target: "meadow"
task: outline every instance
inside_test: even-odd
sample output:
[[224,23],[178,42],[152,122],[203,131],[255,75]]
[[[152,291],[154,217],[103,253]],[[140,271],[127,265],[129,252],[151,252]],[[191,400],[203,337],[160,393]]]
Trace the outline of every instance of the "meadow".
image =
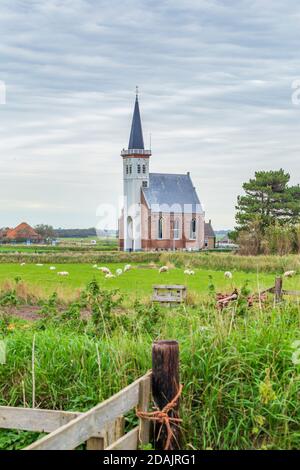
[[[184,274],[184,269],[174,267],[166,273],[159,273],[159,265],[132,265],[133,269],[126,273],[108,280],[100,271],[89,264],[65,263],[67,264],[55,264],[55,270],[50,270],[51,264],[40,266],[29,264],[22,266],[18,264],[0,264],[0,291],[2,286],[6,287],[8,282],[12,283],[16,280],[25,282],[29,289],[35,292],[39,297],[44,298],[56,290],[62,300],[65,296],[68,300],[77,295],[78,291],[95,277],[103,288],[110,289],[116,289],[135,298],[150,298],[154,284],[183,284],[187,286],[189,291],[199,298],[208,293],[208,286],[213,283],[217,291],[231,292],[234,287],[241,288],[247,282],[252,290],[257,291],[274,286],[275,273],[261,273],[237,271],[233,271],[234,281],[224,278],[224,271],[219,271],[208,269],[195,269],[192,276]],[[285,288],[290,289],[300,289],[300,277],[296,277],[285,280]],[[124,269],[124,263],[108,263],[104,265],[109,268],[112,273],[116,273],[117,269]],[[56,273],[66,271],[70,274],[65,277],[61,277]]]
[[[184,255],[179,260],[167,253],[146,257],[146,261],[132,255],[132,270],[112,279],[108,279],[90,263],[71,263],[55,264],[56,270],[50,272],[50,263],[39,266],[35,264],[0,263],[0,300],[0,336],[6,343],[6,363],[0,366],[0,405],[33,406],[32,345],[35,337],[35,406],[43,408],[84,411],[113,394],[147,371],[151,366],[151,343],[157,339],[177,339],[180,345],[181,379],[184,386],[181,409],[184,449],[300,449],[299,366],[295,359],[295,342],[300,339],[300,316],[299,299],[275,305],[272,294],[261,304],[248,308],[246,300],[248,293],[272,286],[276,274],[282,272],[283,263],[298,263],[298,258],[263,260],[268,269],[264,270],[262,260],[256,260],[256,265],[248,259],[248,271],[239,268],[246,261],[237,257],[219,254],[203,267],[203,257]],[[178,283],[188,285],[189,296],[187,304],[172,309],[151,304],[152,284]],[[38,436],[32,434],[13,431],[0,431],[0,449],[22,448]],[[215,292],[230,292],[236,287],[240,289],[240,297],[221,312],[216,307]],[[33,301],[40,307],[36,320],[26,320],[15,315],[15,309]],[[300,289],[300,277],[298,273],[294,278],[284,280],[284,288]],[[117,268],[124,268],[125,258],[120,253],[120,262],[98,264],[108,266],[114,274]],[[137,418],[132,413],[126,416],[126,429],[132,428]],[[194,268],[195,274],[190,276],[184,274],[185,265],[202,264]],[[158,267],[168,262],[170,267],[168,273],[159,274]],[[230,262],[233,278],[228,280],[223,274]],[[68,271],[70,276],[59,278],[57,271]],[[35,298],[23,296],[30,291],[35,294]],[[219,269],[211,269],[211,263],[218,264]]]

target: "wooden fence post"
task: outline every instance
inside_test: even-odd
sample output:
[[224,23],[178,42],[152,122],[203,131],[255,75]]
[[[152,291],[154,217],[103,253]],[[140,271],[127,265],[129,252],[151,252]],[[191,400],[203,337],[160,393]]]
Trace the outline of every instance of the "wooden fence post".
[[[152,394],[155,405],[161,410],[175,397],[178,392],[180,384],[179,377],[179,346],[177,341],[154,341],[152,351]],[[167,430],[165,425],[155,424],[154,435],[156,450],[164,450],[168,435]],[[170,442],[169,450],[176,450],[180,449],[180,429],[178,423],[170,422],[173,435]],[[179,399],[176,406],[170,413],[169,411],[169,416],[175,418],[179,418]]]
[[282,283],[283,285],[282,277],[276,277],[275,282],[275,291],[274,289],[275,297],[275,303],[280,303],[282,300]]

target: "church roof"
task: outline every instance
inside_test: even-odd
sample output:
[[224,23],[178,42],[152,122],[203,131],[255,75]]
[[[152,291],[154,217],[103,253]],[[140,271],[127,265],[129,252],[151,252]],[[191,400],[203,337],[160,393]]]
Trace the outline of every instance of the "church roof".
[[141,121],[139,106],[138,95],[136,95],[136,97],[133,116],[130,137],[129,142],[128,149],[144,149],[144,145],[142,128]]
[[202,213],[203,210],[196,191],[189,174],[172,174],[150,173],[149,176],[149,188],[142,188],[142,190],[148,207],[154,212],[194,213]]

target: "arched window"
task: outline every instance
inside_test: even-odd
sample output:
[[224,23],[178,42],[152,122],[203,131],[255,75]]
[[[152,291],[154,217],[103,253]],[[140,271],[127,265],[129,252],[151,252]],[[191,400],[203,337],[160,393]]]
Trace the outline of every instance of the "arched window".
[[126,165],[126,173],[127,175],[129,171],[128,170],[128,165]]
[[129,168],[129,173],[132,174],[132,165],[130,165]]
[[178,240],[180,238],[179,236],[180,232],[180,228],[179,228],[180,226],[179,219],[175,219],[174,222],[174,239]]
[[137,171],[139,175],[141,172],[141,166],[139,163],[137,166]]
[[190,230],[190,238],[192,239],[196,239],[196,220],[194,217],[191,221]]
[[163,238],[163,219],[161,216],[158,221],[158,238],[161,239]]
[[143,174],[147,173],[146,172],[146,165],[143,165],[142,168]]

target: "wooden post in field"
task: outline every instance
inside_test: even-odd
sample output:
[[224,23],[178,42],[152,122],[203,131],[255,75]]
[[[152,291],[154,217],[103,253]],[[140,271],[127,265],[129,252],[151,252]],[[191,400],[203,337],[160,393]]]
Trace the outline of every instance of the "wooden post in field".
[[280,303],[282,300],[282,283],[283,285],[282,277],[276,277],[275,282],[275,291],[274,289],[275,297],[275,303]]
[[[179,377],[179,346],[177,341],[154,341],[152,351],[152,394],[155,405],[161,410],[175,397],[178,392],[180,384]],[[156,450],[163,450],[166,444],[168,435],[166,426],[159,423],[155,424],[154,435]],[[180,429],[178,423],[170,423],[173,435],[170,443],[169,450],[176,450],[180,449]],[[179,418],[179,399],[176,406],[170,413],[169,411],[169,416],[175,418]]]

